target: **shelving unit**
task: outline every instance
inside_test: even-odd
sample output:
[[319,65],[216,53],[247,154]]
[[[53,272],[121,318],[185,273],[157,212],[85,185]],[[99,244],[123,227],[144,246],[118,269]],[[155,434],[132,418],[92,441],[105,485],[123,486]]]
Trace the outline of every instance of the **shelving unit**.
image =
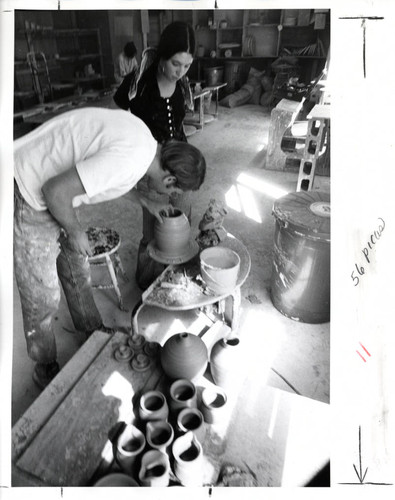
[[[32,20],[25,19],[20,13],[16,13],[15,50],[15,81],[14,104],[15,111],[28,108],[36,104],[49,102],[55,99],[92,89],[104,89],[103,60],[100,29],[81,29],[74,27],[57,29],[54,24],[49,12],[46,17],[34,17],[32,12]],[[39,24],[39,20],[46,23],[46,25]]]
[[67,82],[72,82],[79,86],[85,86],[90,83],[97,82],[103,83],[104,79],[103,74],[103,58],[101,49],[100,34],[99,29],[54,29],[54,35],[56,38],[59,54],[56,61],[61,65],[62,73],[62,79]]
[[270,68],[270,64],[282,54],[297,56],[305,83],[314,79],[324,67],[330,41],[329,24],[329,9],[276,9],[254,10],[215,10],[191,10],[188,19],[184,11],[173,11],[172,20],[181,19],[188,22],[195,28],[197,51],[198,80],[202,77],[204,68],[224,65],[228,61],[240,61],[261,69]]

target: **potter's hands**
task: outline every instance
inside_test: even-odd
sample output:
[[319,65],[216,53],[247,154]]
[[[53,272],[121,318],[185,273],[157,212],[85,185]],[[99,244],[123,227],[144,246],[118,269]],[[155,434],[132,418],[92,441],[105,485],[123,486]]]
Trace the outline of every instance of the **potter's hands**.
[[141,200],[142,204],[151,214],[155,216],[157,220],[161,223],[163,222],[163,217],[169,216],[174,212],[174,208],[171,204],[167,203],[160,202],[147,199]]
[[85,256],[91,256],[93,253],[89,243],[88,237],[84,230],[73,230],[67,232],[68,244],[72,250]]

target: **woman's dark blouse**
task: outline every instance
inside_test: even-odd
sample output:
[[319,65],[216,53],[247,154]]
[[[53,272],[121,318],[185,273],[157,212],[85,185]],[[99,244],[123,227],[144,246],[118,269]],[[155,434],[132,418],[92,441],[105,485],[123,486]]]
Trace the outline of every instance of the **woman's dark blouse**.
[[185,98],[181,84],[177,81],[175,90],[173,94],[170,98],[161,98],[156,76],[157,68],[157,64],[152,64],[144,73],[140,79],[138,84],[136,96],[130,102],[130,111],[143,120],[150,130],[155,139],[160,143],[170,139],[186,141],[186,137],[183,128],[183,122],[185,115]]

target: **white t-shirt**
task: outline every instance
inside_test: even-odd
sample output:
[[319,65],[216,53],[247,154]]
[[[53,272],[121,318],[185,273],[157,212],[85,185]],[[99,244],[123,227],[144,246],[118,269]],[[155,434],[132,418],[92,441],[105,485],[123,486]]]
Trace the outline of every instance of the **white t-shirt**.
[[131,72],[138,69],[138,65],[137,61],[135,57],[129,58],[123,53],[119,54],[117,59],[118,63],[115,72],[115,76],[117,83],[121,83],[124,77]]
[[98,203],[120,197],[133,188],[146,172],[155,156],[157,148],[157,143],[145,123],[130,112],[118,109],[80,108],[60,115],[48,121],[30,133],[14,141],[14,175],[22,196],[30,206],[36,210],[43,210],[47,209],[41,189],[47,180],[75,166],[87,194],[73,198],[73,206]]

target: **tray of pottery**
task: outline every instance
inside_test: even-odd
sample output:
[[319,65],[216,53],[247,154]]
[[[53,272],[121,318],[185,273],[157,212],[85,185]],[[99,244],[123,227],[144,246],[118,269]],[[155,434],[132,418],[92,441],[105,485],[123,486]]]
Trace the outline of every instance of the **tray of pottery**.
[[[175,265],[169,265],[163,272],[142,295],[142,300],[144,304],[158,307],[169,310],[188,310],[205,306],[214,303],[231,294],[221,295],[217,295],[208,290],[200,274],[200,267],[199,254],[193,259],[185,264]],[[240,269],[235,289],[241,286],[246,279],[249,273],[251,265],[251,261],[248,251],[242,242],[232,235],[229,232],[219,245],[233,250],[239,254],[240,258]]]

